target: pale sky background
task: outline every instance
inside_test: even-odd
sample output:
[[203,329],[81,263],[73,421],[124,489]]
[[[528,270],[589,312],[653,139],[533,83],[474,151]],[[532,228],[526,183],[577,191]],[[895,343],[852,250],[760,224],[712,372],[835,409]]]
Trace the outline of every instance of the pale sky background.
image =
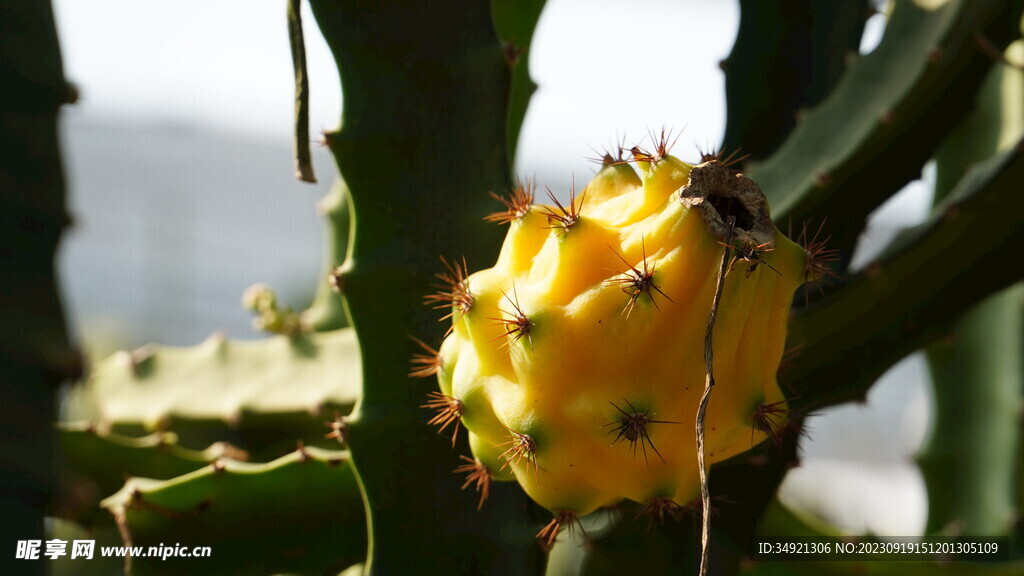
[[[723,0],[711,2],[581,0],[553,0],[548,2],[532,46],[532,75],[540,87],[532,101],[522,138],[520,170],[529,171],[537,164],[557,164],[569,172],[590,173],[595,166],[583,159],[621,134],[635,140],[664,125],[685,131],[679,145],[682,153],[692,155],[696,143],[718,142],[724,129],[724,84],[717,62],[729,54],[738,21],[737,3]],[[95,112],[134,120],[152,118],[196,124],[262,139],[279,140],[290,137],[293,88],[283,2],[207,1],[200,12],[186,1],[55,0],[68,78],[80,81],[85,105]],[[304,2],[307,54],[311,87],[311,125],[314,130],[336,126],[341,102],[337,74],[328,50]],[[621,83],[607,83],[609,71],[620,71]]]
[[[99,331],[105,321],[176,328],[164,334],[150,329],[133,335],[185,345],[214,330],[248,321],[237,302],[245,285],[269,279],[274,286],[318,274],[319,246],[311,204],[323,191],[292,182],[290,150],[293,90],[284,1],[220,0],[53,0],[68,78],[80,85],[82,101],[64,113],[72,206],[80,225],[70,233],[61,254],[71,314],[83,331]],[[630,143],[663,126],[684,131],[675,153],[692,160],[696,146],[719,143],[724,130],[724,80],[717,63],[729,54],[738,23],[738,2],[725,0],[549,0],[532,45],[531,74],[540,87],[532,100],[522,134],[517,170],[557,190],[568,187],[571,176],[586,180],[596,167],[585,158],[624,135]],[[814,441],[805,443],[806,464],[790,475],[782,495],[854,531],[910,535],[922,529],[926,505],[919,473],[908,459],[924,435],[928,401],[923,386],[923,364],[917,356],[902,363],[872,390],[867,407],[843,406],[813,420]],[[341,104],[337,75],[330,54],[304,5],[313,131],[336,126]],[[924,216],[931,198],[920,184],[881,210],[870,226],[880,240]],[[241,213],[226,187],[238,186],[266,211]],[[275,241],[266,231],[284,225],[297,231],[294,246]],[[863,48],[877,44],[885,21],[878,16],[870,24]],[[314,150],[319,175],[326,184],[332,169],[325,152]],[[241,158],[229,154],[245,143]],[[621,82],[605,82],[611,70]],[[171,311],[157,319],[153,310]]]

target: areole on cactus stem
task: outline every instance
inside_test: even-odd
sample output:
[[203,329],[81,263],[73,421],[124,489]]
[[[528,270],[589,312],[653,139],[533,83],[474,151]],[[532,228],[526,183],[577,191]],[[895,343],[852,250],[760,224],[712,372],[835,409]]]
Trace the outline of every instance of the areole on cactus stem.
[[426,304],[442,310],[451,327],[439,349],[415,358],[414,376],[437,376],[439,387],[423,406],[435,412],[430,422],[454,433],[465,429],[473,455],[460,468],[485,499],[489,481],[516,480],[530,497],[556,517],[538,536],[550,544],[562,524],[626,499],[643,504],[658,514],[687,505],[701,494],[694,423],[705,382],[704,339],[722,256],[728,242],[731,257],[714,333],[714,372],[718,390],[706,413],[705,452],[709,465],[742,453],[767,438],[776,441],[789,415],[775,377],[783,353],[787,318],[794,292],[806,279],[806,250],[780,233],[770,219],[767,202],[756,184],[731,168],[729,159],[706,153],[695,166],[669,155],[664,136],[652,153],[633,147],[630,160],[606,155],[602,169],[564,205],[551,195],[552,206],[535,205],[533,186],[525,182],[498,200],[507,208],[486,218],[510,228],[494,267],[470,274],[462,260],[445,260],[438,293],[426,296]]

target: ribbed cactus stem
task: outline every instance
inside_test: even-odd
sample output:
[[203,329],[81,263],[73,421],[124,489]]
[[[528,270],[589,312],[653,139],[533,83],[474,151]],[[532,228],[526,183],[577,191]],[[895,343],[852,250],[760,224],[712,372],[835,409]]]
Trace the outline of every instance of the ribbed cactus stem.
[[348,191],[342,178],[338,177],[328,193],[317,203],[317,213],[326,220],[325,250],[321,276],[318,280],[316,292],[310,307],[301,313],[302,325],[316,332],[338,329],[347,325],[343,302],[339,294],[341,286],[337,285],[339,278],[335,273],[345,260],[350,229],[350,214],[348,208]]
[[846,72],[825,100],[799,117],[789,138],[767,160],[745,166],[749,176],[760,183],[779,221],[792,220],[795,227],[806,220],[815,225],[827,219],[833,246],[846,266],[869,214],[908,182],[916,178],[944,138],[973,105],[979,85],[995,61],[979,49],[977,37],[985,37],[998,46],[1004,46],[1019,35],[1020,3],[959,0],[927,4],[910,0],[893,1],[884,37],[874,51],[851,60]]
[[1021,354],[1024,347],[1024,285],[1018,285],[982,302],[961,321],[950,338],[930,348],[928,356],[933,378],[934,411],[929,442],[919,460],[928,490],[929,513],[928,530],[979,536],[1007,535],[1019,517],[1016,495],[1020,485],[1017,455],[1021,441],[1021,414],[1024,407],[1024,387],[1021,376],[1024,365]]
[[[934,392],[934,413],[929,441],[919,458],[929,495],[929,530],[981,536],[1007,535],[1019,517],[1017,496],[1022,482],[1016,457],[1022,444],[1021,422],[1024,400],[1024,284],[1020,283],[976,305],[958,324],[950,337],[928,349]],[[981,160],[1024,136],[1024,123],[1019,106],[1024,94],[1024,72],[1003,64],[992,71],[979,93],[979,105],[940,150],[937,160],[936,202],[944,198],[972,162]],[[1018,41],[1007,54],[1011,58],[1024,55],[1024,42]]]
[[[17,0],[0,5],[0,21],[3,29],[0,49],[0,147],[0,268],[0,416],[0,481],[5,495],[0,502],[0,513],[11,539],[45,539],[44,516],[50,512],[57,481],[54,456],[55,438],[52,422],[56,414],[57,390],[64,379],[77,377],[82,370],[80,357],[70,348],[54,260],[63,230],[71,222],[65,207],[65,186],[58,134],[58,108],[74,98],[74,90],[65,82],[52,9],[49,0]],[[40,574],[47,570],[45,561],[17,560],[12,549],[0,559],[0,573]]]
[[508,104],[507,134],[508,166],[515,166],[515,155],[522,125],[530,99],[537,87],[529,75],[530,49],[535,28],[546,0],[491,0],[492,14],[496,31],[504,46],[505,59],[512,71],[511,85]]
[[451,472],[462,463],[451,449],[451,438],[435,435],[421,409],[427,388],[408,378],[410,356],[423,352],[410,335],[436,346],[444,329],[421,301],[434,282],[440,256],[465,256],[471,266],[488,261],[498,248],[500,230],[482,219],[494,206],[487,192],[502,192],[511,186],[508,138],[511,67],[503,42],[496,33],[490,2],[475,2],[441,6],[412,0],[376,4],[312,0],[313,12],[339,66],[344,103],[340,130],[324,135],[350,191],[353,231],[349,255],[340,279],[348,313],[360,340],[363,375],[362,396],[347,424],[348,442],[364,494],[371,538],[367,569],[371,574],[415,574],[427,568],[436,573],[528,573],[537,567],[530,520],[524,515],[521,496],[509,489],[491,490],[488,515],[476,512],[477,498],[460,490],[463,479]]
[[800,114],[820,103],[837,83],[853,54],[857,53],[864,26],[870,12],[867,0],[786,0],[771,2],[756,0],[741,0],[739,29],[731,54],[720,63],[725,76],[728,116],[723,145],[727,150],[741,149],[754,160],[762,159],[778,148],[795,125]]

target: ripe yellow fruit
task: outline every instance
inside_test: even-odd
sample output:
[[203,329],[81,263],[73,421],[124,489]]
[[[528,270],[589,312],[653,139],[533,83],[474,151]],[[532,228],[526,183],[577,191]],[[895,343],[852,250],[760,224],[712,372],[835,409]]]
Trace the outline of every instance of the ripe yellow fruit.
[[706,415],[706,459],[711,464],[731,457],[776,434],[785,419],[785,400],[774,377],[783,353],[787,317],[793,293],[804,280],[805,251],[774,228],[763,195],[755,184],[710,155],[695,167],[665,153],[652,155],[634,153],[635,163],[610,162],[566,204],[533,205],[531,189],[523,186],[503,200],[508,210],[487,218],[511,227],[494,267],[468,275],[463,265],[448,265],[445,290],[427,299],[450,313],[452,328],[435,359],[440,391],[427,406],[438,411],[436,424],[456,422],[468,431],[475,464],[464,470],[486,471],[497,479],[514,479],[538,503],[558,515],[582,515],[626,499],[642,503],[689,503],[700,491],[694,421],[705,380],[704,335],[727,237],[733,250],[714,333],[716,391]]

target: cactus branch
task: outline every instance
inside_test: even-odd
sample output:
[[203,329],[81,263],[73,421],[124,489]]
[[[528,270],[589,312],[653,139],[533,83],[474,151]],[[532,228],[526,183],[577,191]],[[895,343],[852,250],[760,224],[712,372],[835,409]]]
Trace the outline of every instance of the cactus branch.
[[507,134],[508,166],[515,166],[515,153],[522,125],[530,99],[537,87],[530,77],[529,70],[530,49],[535,28],[547,0],[490,0],[491,10],[494,27],[500,39],[504,44],[505,63],[511,70],[511,85],[509,90],[506,128]]
[[122,351],[96,364],[87,382],[72,392],[68,419],[92,419],[116,431],[137,435],[141,432],[169,428],[196,446],[195,436],[206,442],[231,436],[247,442],[245,448],[255,453],[278,454],[284,442],[320,436],[322,417],[349,413],[356,400],[360,368],[357,343],[352,328],[287,337],[278,336],[256,341],[230,341],[218,333],[195,347],[148,346],[132,352]]
[[[1022,279],[1022,267],[1006,264],[1013,261],[1024,238],[1017,211],[1007,209],[1019,200],[1019,183],[1024,180],[1024,141],[1019,141],[1009,149],[972,169],[926,223],[906,231],[881,255],[840,289],[811,309],[800,312],[792,322],[788,347],[803,346],[800,360],[780,368],[779,380],[797,396],[793,407],[801,411],[864,398],[871,385],[890,366],[925,343],[947,334],[953,321],[967,308],[989,295]],[[847,338],[834,338],[835,331],[840,325]],[[950,296],[955,295],[956,305],[951,305]]]
[[303,447],[264,465],[221,460],[190,473],[167,480],[133,478],[101,504],[117,521],[127,546],[146,546],[177,542],[210,545],[214,554],[203,558],[157,558],[142,556],[132,560],[142,574],[216,573],[220,574],[269,573],[333,574],[363,559],[366,542],[361,498],[347,452]]
[[347,326],[347,319],[339,293],[343,288],[343,269],[340,268],[344,261],[347,251],[350,228],[350,213],[348,207],[348,190],[343,180],[339,176],[330,190],[316,205],[318,215],[325,220],[325,248],[320,276],[313,300],[309,307],[300,313],[300,322],[302,326],[317,332],[336,330]]
[[801,111],[818,105],[834,87],[845,70],[851,53],[856,53],[869,11],[868,0],[835,2],[830,0],[786,0],[771,2],[741,0],[739,30],[731,53],[721,66],[725,74],[727,114],[724,146],[731,149],[741,147],[756,160],[766,157],[778,147],[793,128]]
[[[1020,511],[1014,494],[1020,493],[1020,460],[1017,455],[1021,442],[1020,408],[1024,403],[1024,360],[1024,282],[991,297],[964,314],[948,337],[930,346],[927,351],[931,370],[934,405],[930,436],[917,459],[929,494],[927,530],[970,535],[1009,535]],[[1003,64],[992,71],[980,92],[977,108],[944,144],[936,158],[935,202],[944,199],[970,165],[995,153],[1003,145],[1024,134],[1020,94],[1024,87],[1024,71]],[[1010,48],[1024,55],[1024,40]]]
[[759,183],[770,201],[776,221],[819,221],[842,213],[843,223],[832,228],[832,242],[844,263],[848,262],[869,213],[906,184],[917,177],[942,140],[973,105],[982,80],[994,61],[978,49],[975,37],[979,32],[1003,47],[1019,34],[1021,3],[952,0],[932,10],[910,1],[896,1],[885,34],[877,49],[856,59],[825,101],[803,115],[783,145],[765,161],[747,166],[747,175]]
[[192,472],[222,458],[242,461],[249,457],[246,452],[225,442],[218,442],[201,451],[191,449],[181,445],[176,434],[169,432],[158,432],[140,437],[125,436],[104,429],[91,423],[78,422],[74,423],[61,423],[57,425],[60,442],[66,462],[74,469],[86,475],[97,483],[103,494],[110,494],[123,485],[124,478],[137,476],[166,479]]

